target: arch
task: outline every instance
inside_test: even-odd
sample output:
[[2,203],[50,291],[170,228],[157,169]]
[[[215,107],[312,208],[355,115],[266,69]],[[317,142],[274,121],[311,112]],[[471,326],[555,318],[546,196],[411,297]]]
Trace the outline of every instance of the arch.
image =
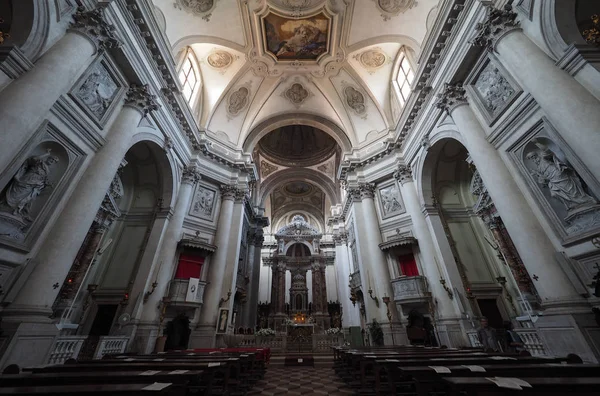
[[12,9],[10,29],[10,37],[3,45],[13,45],[19,47],[26,57],[33,62],[40,57],[49,36],[49,32],[51,23],[51,12],[50,8],[51,2],[47,1],[27,0],[20,0],[18,1],[10,1],[8,4],[12,5]]
[[287,243],[284,247],[283,252],[284,255],[287,255],[287,252],[290,247],[296,244],[302,244],[308,247],[310,254],[313,255],[314,253],[312,244],[304,240],[300,240],[296,241],[297,240],[292,240]]
[[175,206],[176,192],[179,182],[177,163],[171,153],[164,150],[164,138],[151,132],[139,130],[139,132],[134,135],[130,143],[129,149],[140,143],[147,143],[152,154],[157,163],[157,168],[162,181],[162,199],[164,205]]
[[246,137],[243,144],[243,152],[252,152],[262,137],[268,133],[278,128],[290,125],[296,125],[300,124],[312,126],[320,129],[330,135],[337,143],[341,148],[343,153],[352,151],[352,142],[346,133],[336,124],[332,121],[324,117],[320,116],[303,113],[286,113],[268,119],[255,126]]
[[173,45],[171,51],[174,57],[181,50],[194,44],[213,44],[218,45],[232,49],[245,54],[246,50],[245,47],[232,41],[231,41],[214,36],[200,35],[191,35],[189,36],[183,37],[176,41]]
[[560,59],[569,46],[573,44],[580,44],[585,45],[586,43],[579,30],[577,23],[576,11],[577,11],[578,0],[546,0],[537,2],[540,3],[539,15],[542,35],[545,43],[548,47],[555,59]]
[[[312,217],[312,220],[316,222],[316,224],[312,224],[321,231],[319,232],[324,232],[325,228],[324,219],[324,215],[322,212],[318,211],[316,207],[305,203],[298,203],[294,202],[294,203],[285,204],[279,208],[271,213],[271,220],[274,225],[279,225],[280,222],[285,220],[286,217],[291,214],[300,212],[307,217]],[[282,224],[282,226],[286,224]]]
[[261,185],[261,191],[259,197],[260,206],[264,206],[266,199],[273,190],[282,184],[294,180],[300,180],[308,182],[322,189],[333,205],[341,203],[340,194],[333,182],[328,177],[321,173],[312,169],[308,169],[304,168],[300,169],[295,169],[291,168],[276,173],[276,174],[271,177],[267,178],[265,182]]

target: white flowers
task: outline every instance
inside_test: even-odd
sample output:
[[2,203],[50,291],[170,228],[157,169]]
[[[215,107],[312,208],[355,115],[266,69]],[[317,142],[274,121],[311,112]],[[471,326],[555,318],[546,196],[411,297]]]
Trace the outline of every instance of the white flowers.
[[256,336],[274,336],[276,333],[273,329],[269,328],[262,328],[264,329],[260,329],[256,332]]
[[335,335],[343,333],[341,332],[343,331],[339,328],[330,328],[326,330],[325,333],[329,335]]

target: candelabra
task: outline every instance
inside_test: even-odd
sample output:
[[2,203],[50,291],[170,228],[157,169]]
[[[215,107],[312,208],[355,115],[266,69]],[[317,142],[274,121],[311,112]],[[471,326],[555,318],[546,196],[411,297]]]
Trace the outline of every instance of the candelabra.
[[152,295],[156,288],[158,284],[158,282],[156,281],[154,281],[151,286],[151,290],[147,291],[144,296],[143,301],[145,303],[147,302],[150,296],[151,295]]
[[381,300],[385,303],[387,312],[386,312],[390,327],[390,329],[392,340],[392,345],[395,345],[395,342],[393,329],[392,318],[392,314],[389,308],[389,305],[391,301],[390,297],[389,297],[385,295],[384,296]]
[[227,292],[227,297],[226,299],[222,298],[220,300],[220,304],[222,304],[229,301],[232,293],[231,294],[231,290]]
[[379,300],[377,296],[373,297],[373,291],[374,290],[370,289],[369,288],[368,293],[371,298],[371,299],[375,301],[377,307],[379,307]]
[[442,285],[444,289],[447,293],[450,299],[453,299],[453,293],[451,289],[446,285],[446,280],[442,278],[440,280],[440,284]]

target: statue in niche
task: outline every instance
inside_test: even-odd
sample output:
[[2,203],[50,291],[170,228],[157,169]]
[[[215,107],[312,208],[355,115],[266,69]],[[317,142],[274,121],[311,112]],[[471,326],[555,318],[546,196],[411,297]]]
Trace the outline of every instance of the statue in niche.
[[75,94],[98,119],[101,119],[109,107],[116,92],[118,87],[103,66],[100,66],[90,74],[79,88]]
[[365,100],[363,94],[356,89],[350,86],[349,86],[344,89],[344,92],[348,106],[358,114],[364,114],[366,111]]
[[574,211],[585,207],[592,206],[598,203],[596,199],[585,192],[580,178],[576,171],[557,157],[554,152],[544,145],[538,142],[534,142],[539,149],[529,152],[525,157],[535,165],[535,169],[531,169],[532,174],[537,178],[537,182],[550,189],[550,195],[560,201],[566,207],[569,216]]
[[23,164],[4,191],[0,199],[0,211],[10,211],[13,215],[30,222],[34,220],[29,215],[30,209],[32,204],[46,187],[52,187],[49,177],[53,165],[59,161],[58,157],[50,154],[50,149],[44,154],[28,158]]
[[230,96],[228,106],[228,112],[233,115],[237,115],[246,105],[248,101],[249,93],[249,89],[245,87],[241,87]]

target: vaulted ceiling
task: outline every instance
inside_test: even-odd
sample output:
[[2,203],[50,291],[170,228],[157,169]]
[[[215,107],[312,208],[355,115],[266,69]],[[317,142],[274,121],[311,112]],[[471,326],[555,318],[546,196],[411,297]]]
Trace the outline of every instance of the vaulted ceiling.
[[[193,109],[199,126],[214,139],[229,147],[253,153],[253,159],[259,165],[262,181],[269,175],[275,179],[277,172],[308,169],[335,182],[335,167],[339,164],[340,154],[364,147],[386,138],[395,127],[402,113],[393,82],[398,71],[400,54],[404,51],[415,61],[428,29],[435,20],[439,0],[153,0],[157,19],[173,49],[174,58],[179,61],[183,50],[190,48],[197,59],[202,82],[201,100]],[[287,183],[304,178],[291,179],[281,178],[280,184],[268,191],[274,195],[276,190],[286,192]],[[332,136],[312,138],[311,126]],[[302,181],[319,190],[323,187],[313,177]],[[321,192],[331,203],[338,199],[326,191]],[[295,134],[291,140],[281,139],[282,134]]]

